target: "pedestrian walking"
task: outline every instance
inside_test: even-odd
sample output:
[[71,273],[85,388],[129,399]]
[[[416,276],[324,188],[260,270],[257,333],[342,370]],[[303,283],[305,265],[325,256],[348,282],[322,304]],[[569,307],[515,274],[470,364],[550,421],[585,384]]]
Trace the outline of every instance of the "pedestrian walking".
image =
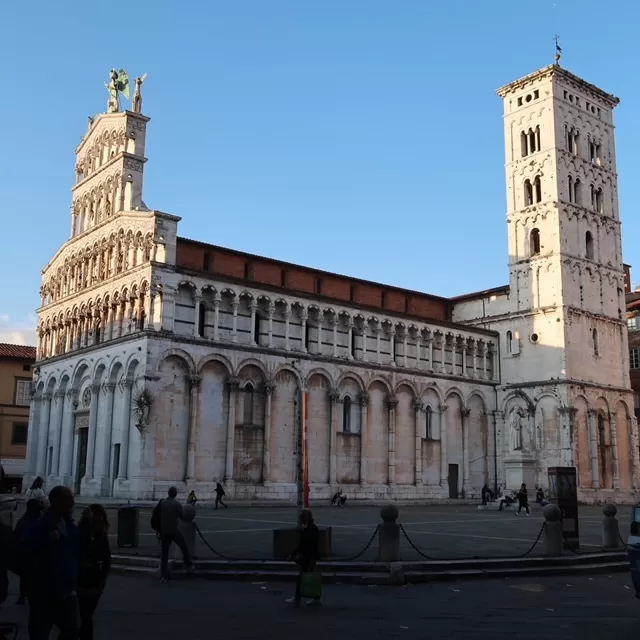
[[523,507],[524,507],[526,511],[526,515],[529,516],[530,514],[526,484],[523,483],[520,488],[516,496],[518,501],[519,505],[516,515],[519,515]]
[[55,486],[48,495],[49,509],[37,522],[27,529],[24,538],[24,546],[33,568],[33,580],[29,580],[28,591],[29,617],[28,625],[30,640],[47,640],[54,625],[59,628],[58,640],[76,640],[78,632],[77,583],[78,570],[79,538],[77,528],[72,516],[75,501],[71,492],[66,486]]
[[226,494],[220,482],[216,482],[216,486],[215,491],[216,495],[215,504],[215,509],[218,509],[219,504],[226,508],[229,506],[224,503],[223,498]]
[[29,582],[31,578],[31,568],[28,555],[24,549],[24,540],[27,530],[39,520],[42,514],[43,508],[42,502],[38,499],[32,498],[27,501],[25,514],[18,521],[13,532],[14,544],[16,551],[16,565],[20,580],[19,583],[19,596],[15,604],[19,606],[25,605],[29,587]]
[[105,587],[111,566],[111,551],[108,536],[109,525],[107,515],[103,506],[99,504],[93,504],[84,510],[78,527],[80,543],[80,553],[78,583],[78,603],[80,619],[79,640],[93,640],[94,634],[93,616]]
[[170,577],[168,567],[168,558],[171,544],[175,543],[180,548],[187,571],[192,571],[192,559],[183,536],[179,529],[179,522],[183,518],[182,505],[176,500],[177,490],[174,486],[168,490],[168,497],[162,500],[157,504],[151,517],[151,525],[159,535],[161,543],[161,576],[162,582],[167,582]]
[[[299,608],[302,597],[304,574],[311,574],[314,570],[317,562],[320,556],[319,547],[319,531],[313,520],[312,512],[307,509],[300,510],[299,522],[301,526],[299,544],[296,550],[291,554],[290,559],[298,564],[299,572],[296,582],[295,595],[286,602]],[[320,595],[319,591],[320,585],[314,585],[319,589],[314,596],[306,600],[306,604],[320,604]]]

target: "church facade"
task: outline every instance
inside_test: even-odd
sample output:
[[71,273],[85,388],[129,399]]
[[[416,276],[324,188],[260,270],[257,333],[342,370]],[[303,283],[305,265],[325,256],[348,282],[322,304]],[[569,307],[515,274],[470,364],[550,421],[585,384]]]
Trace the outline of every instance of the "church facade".
[[443,298],[328,273],[182,238],[178,234],[179,217],[148,208],[142,199],[148,117],[143,114],[139,79],[132,111],[122,111],[112,95],[107,113],[96,116],[78,147],[70,237],[42,272],[41,306],[38,311],[38,349],[27,452],[25,482],[40,474],[50,486],[62,482],[84,496],[148,499],[163,495],[170,484],[208,498],[219,480],[235,499],[291,500],[297,493],[304,422],[312,499],[328,499],[339,486],[353,499],[434,500],[478,496],[484,483],[515,489],[523,482],[546,486],[548,466],[577,466],[581,500],[633,500],[640,485],[639,445],[629,375],[612,112],[618,100],[554,64],[499,90],[505,106],[510,285],[457,298]]

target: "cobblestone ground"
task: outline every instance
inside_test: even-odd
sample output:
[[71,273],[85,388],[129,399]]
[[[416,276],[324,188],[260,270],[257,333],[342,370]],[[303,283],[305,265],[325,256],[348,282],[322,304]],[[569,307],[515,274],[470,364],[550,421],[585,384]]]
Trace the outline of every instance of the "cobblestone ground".
[[[284,601],[291,593],[291,587],[283,584],[202,581],[195,578],[163,585],[151,578],[112,577],[96,614],[96,640],[135,640],[148,636],[158,640],[181,638],[209,640],[214,637],[242,640],[254,639],[304,640],[351,640],[355,637],[415,640],[447,638],[477,640],[511,638],[556,640],[637,639],[640,626],[640,600],[635,599],[627,574],[609,576],[477,581],[402,587],[369,587],[330,585],[325,588],[323,607],[308,607],[298,610],[288,608]],[[0,610],[0,620],[20,623],[20,637],[26,637],[26,609],[9,605]],[[11,585],[10,603],[14,603],[17,585]]]
[[[435,558],[494,557],[524,554],[539,534],[543,519],[541,509],[534,507],[529,518],[522,514],[518,517],[512,512],[483,511],[472,506],[443,506],[400,507],[400,519],[414,544],[424,553]],[[296,519],[296,509],[291,507],[252,507],[232,506],[228,509],[199,508],[196,520],[207,541],[220,553],[233,558],[271,558],[272,529],[292,526]],[[334,508],[321,506],[313,509],[317,524],[332,527],[333,554],[335,558],[355,556],[366,544],[380,521],[379,507],[353,506]],[[582,507],[580,511],[581,551],[596,551],[601,547],[603,517],[601,507]],[[137,554],[159,554],[158,542],[149,527],[150,509],[140,512],[140,545]],[[621,507],[618,516],[622,538],[627,538],[630,516],[630,507]],[[405,560],[420,559],[420,555],[402,538],[401,543],[401,557]],[[116,529],[117,511],[110,511],[110,517],[113,524],[112,543],[115,549],[117,540]],[[211,552],[198,540],[197,553],[200,558],[213,557]],[[373,545],[361,559],[372,560],[376,558],[377,544]],[[539,555],[542,550],[540,544],[533,550],[532,555]]]

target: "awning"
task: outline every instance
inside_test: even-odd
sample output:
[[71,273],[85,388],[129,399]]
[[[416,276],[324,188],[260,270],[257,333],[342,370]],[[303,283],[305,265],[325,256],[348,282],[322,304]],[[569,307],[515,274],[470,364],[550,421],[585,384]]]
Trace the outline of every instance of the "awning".
[[23,476],[25,469],[25,458],[4,458],[0,460],[0,464],[1,464],[5,474],[8,476]]

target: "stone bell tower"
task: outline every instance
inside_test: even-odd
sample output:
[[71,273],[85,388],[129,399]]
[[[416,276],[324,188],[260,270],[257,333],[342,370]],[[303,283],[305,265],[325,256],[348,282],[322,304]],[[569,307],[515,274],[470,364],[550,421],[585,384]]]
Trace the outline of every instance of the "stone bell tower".
[[71,239],[103,223],[111,220],[123,212],[148,210],[142,198],[144,165],[146,161],[145,148],[146,125],[149,119],[141,113],[142,101],[140,88],[144,78],[136,78],[136,88],[133,98],[132,110],[120,111],[119,94],[128,88],[128,80],[121,70],[119,80],[117,72],[112,71],[111,81],[108,87],[110,95],[107,113],[100,114],[95,118],[89,118],[89,128],[76,150],[76,183],[72,189],[73,193],[71,228]]

